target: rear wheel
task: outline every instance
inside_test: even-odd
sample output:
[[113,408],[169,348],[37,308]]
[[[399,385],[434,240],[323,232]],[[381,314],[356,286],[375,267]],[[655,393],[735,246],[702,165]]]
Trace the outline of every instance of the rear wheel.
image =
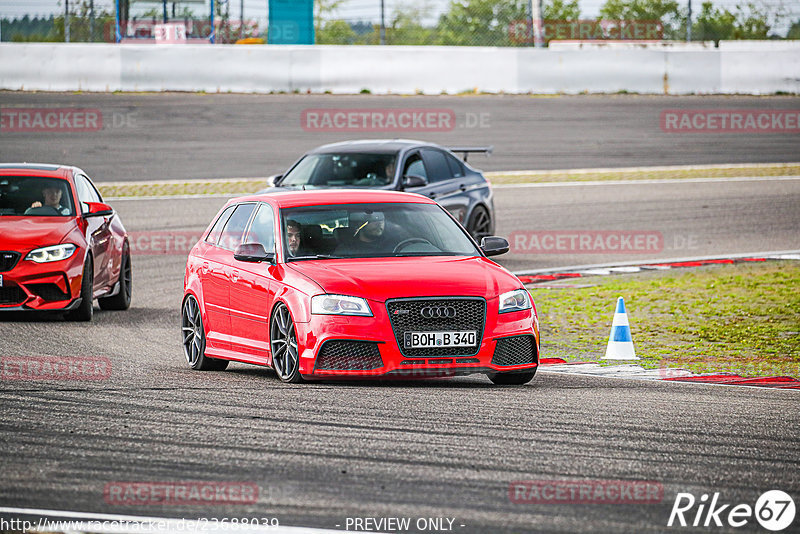
[[299,383],[303,381],[302,377],[299,372],[299,354],[296,333],[291,315],[288,308],[284,303],[280,303],[274,310],[271,318],[270,331],[270,342],[273,367],[281,381],[289,383]]
[[126,310],[130,307],[132,292],[132,272],[130,254],[127,248],[123,254],[121,263],[119,279],[119,290],[116,295],[109,297],[98,299],[99,307],[104,310]]
[[215,359],[205,356],[206,341],[202,319],[199,305],[194,297],[190,295],[185,299],[182,311],[182,334],[184,355],[190,367],[196,370],[223,370],[227,367],[229,362],[226,360]]
[[482,237],[491,235],[491,217],[488,211],[483,206],[477,206],[470,216],[466,229],[475,240],[480,243]]
[[73,310],[67,313],[66,318],[72,321],[78,321],[87,322],[92,320],[93,314],[93,261],[91,256],[87,256],[84,265],[82,277],[81,292],[80,294],[81,302],[79,306]]
[[529,372],[505,373],[492,374],[488,377],[495,385],[523,385],[531,381],[534,377],[536,373],[536,370]]

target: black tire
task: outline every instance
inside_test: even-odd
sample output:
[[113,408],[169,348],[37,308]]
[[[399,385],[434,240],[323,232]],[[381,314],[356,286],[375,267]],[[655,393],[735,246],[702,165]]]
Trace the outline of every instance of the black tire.
[[184,301],[182,308],[182,340],[184,355],[190,367],[195,370],[206,371],[221,371],[227,368],[230,361],[212,358],[205,356],[206,341],[199,304],[193,296],[189,295]]
[[66,318],[71,321],[87,322],[92,320],[93,314],[93,261],[90,255],[85,259],[82,277],[81,291],[80,295],[81,301],[80,305],[66,314]]
[[537,371],[535,370],[528,372],[516,372],[492,374],[488,375],[490,380],[497,385],[523,385],[531,381],[534,377]]
[[492,223],[490,213],[482,206],[478,206],[473,210],[466,227],[468,233],[480,244],[482,236],[483,237],[491,235],[492,231]]
[[270,321],[270,345],[272,356],[272,366],[281,381],[288,383],[300,383],[304,381],[299,371],[299,353],[296,334],[291,314],[287,306],[281,302],[274,309]]
[[132,275],[131,260],[129,250],[126,248],[123,253],[121,264],[119,279],[119,291],[116,295],[98,299],[98,303],[101,309],[106,310],[127,310],[130,306],[132,294]]

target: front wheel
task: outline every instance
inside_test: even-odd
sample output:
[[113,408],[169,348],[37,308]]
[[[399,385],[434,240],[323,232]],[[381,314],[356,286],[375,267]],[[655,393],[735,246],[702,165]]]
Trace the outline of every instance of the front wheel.
[[499,373],[489,375],[489,379],[496,385],[523,385],[531,381],[534,377],[536,373],[535,369],[530,372],[521,372]]
[[227,368],[229,362],[226,360],[215,359],[205,356],[206,341],[202,319],[199,305],[194,297],[190,295],[185,299],[182,311],[182,331],[183,349],[186,360],[190,367],[196,370],[223,370]]
[[297,339],[292,317],[288,308],[284,303],[280,303],[274,310],[271,318],[270,331],[270,343],[273,367],[280,380],[287,383],[301,383],[303,379],[299,372],[299,355]]
[[481,238],[490,235],[492,226],[490,213],[482,206],[477,206],[470,216],[466,229],[475,240],[479,243],[481,242]]
[[81,301],[78,307],[67,313],[66,317],[68,320],[86,322],[91,321],[93,317],[93,261],[91,256],[87,256],[85,261],[83,270],[80,296]]
[[121,262],[119,280],[119,289],[117,294],[113,296],[97,299],[101,309],[106,310],[126,310],[130,307],[132,292],[132,275],[131,260],[129,251],[125,250],[123,254]]

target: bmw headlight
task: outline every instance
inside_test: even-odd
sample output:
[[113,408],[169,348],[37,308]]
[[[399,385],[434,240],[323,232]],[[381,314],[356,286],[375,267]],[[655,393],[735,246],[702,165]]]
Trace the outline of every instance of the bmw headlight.
[[526,310],[532,307],[530,296],[526,289],[520,289],[502,294],[499,299],[499,313],[503,313]]
[[373,316],[370,308],[366,300],[358,297],[340,295],[324,294],[312,297],[311,302],[311,314],[318,314],[341,315],[364,316]]
[[63,260],[68,258],[74,253],[77,248],[74,244],[61,244],[35,249],[28,253],[25,259],[39,263],[53,262]]

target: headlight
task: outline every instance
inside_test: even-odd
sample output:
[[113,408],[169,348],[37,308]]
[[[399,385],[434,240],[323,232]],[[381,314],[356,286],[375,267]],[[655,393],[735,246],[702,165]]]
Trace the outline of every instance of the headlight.
[[74,244],[62,244],[35,249],[28,253],[25,259],[40,263],[53,262],[63,260],[68,258],[74,253],[77,248]]
[[529,293],[524,289],[520,289],[502,294],[499,299],[499,313],[504,313],[516,311],[526,310],[532,307]]
[[338,295],[325,294],[312,297],[311,304],[311,310],[312,314],[346,315],[360,316],[373,316],[370,307],[365,299],[357,297]]

